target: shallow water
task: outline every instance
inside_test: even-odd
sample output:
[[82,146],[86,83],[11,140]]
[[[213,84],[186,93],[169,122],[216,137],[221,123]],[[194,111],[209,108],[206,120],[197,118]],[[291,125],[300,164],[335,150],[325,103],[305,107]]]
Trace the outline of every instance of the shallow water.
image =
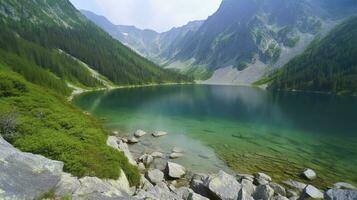
[[134,146],[134,151],[147,152],[157,150],[169,153],[172,147],[177,146],[185,150],[185,156],[177,160],[194,171],[213,172],[228,165],[233,170],[245,173],[253,173],[259,171],[266,172],[278,181],[290,178],[300,179],[299,174],[303,169],[308,167],[314,169],[319,177],[311,183],[324,187],[339,181],[345,181],[357,184],[357,98],[317,94],[280,92],[274,93],[255,88],[230,86],[180,85],[178,86],[163,86],[102,91],[83,94],[74,98],[74,103],[84,109],[105,120],[106,126],[110,129],[120,131],[122,135],[131,135],[137,128],[149,131],[162,130],[169,132],[169,135],[162,138],[154,139],[149,136],[144,137],[142,143]]

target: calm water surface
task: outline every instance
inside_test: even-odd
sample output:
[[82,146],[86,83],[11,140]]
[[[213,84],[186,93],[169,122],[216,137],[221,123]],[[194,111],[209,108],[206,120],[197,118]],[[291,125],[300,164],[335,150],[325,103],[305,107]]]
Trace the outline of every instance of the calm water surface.
[[357,184],[357,97],[340,97],[328,95],[300,93],[274,93],[255,88],[230,86],[184,85],[180,86],[165,86],[125,89],[87,93],[79,96],[74,99],[75,104],[101,118],[105,119],[105,124],[109,129],[118,130],[124,135],[131,135],[137,128],[149,131],[162,130],[171,133],[166,137],[154,139],[150,136],[146,136],[134,151],[146,152],[156,150],[167,152],[175,145],[185,150],[185,156],[176,161],[181,163],[195,171],[214,171],[228,166],[232,170],[247,173],[262,171],[272,175],[277,181],[291,178],[300,179],[299,172],[306,167],[314,169],[318,174],[318,178],[311,183],[321,186],[325,186],[338,181],[345,181]]

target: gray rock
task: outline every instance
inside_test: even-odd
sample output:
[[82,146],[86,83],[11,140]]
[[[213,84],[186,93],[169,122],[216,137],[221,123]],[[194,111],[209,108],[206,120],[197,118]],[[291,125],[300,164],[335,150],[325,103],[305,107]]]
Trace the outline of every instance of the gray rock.
[[142,155],[139,159],[139,161],[143,162],[145,165],[145,166],[149,166],[154,160],[154,159],[151,155],[146,154]]
[[228,174],[221,170],[219,173],[211,176],[206,180],[205,184],[209,191],[212,196],[217,199],[226,200],[235,200],[238,198],[238,194],[241,189],[241,186],[234,177]]
[[296,181],[290,179],[282,182],[283,184],[284,182],[284,184],[300,191],[304,190],[304,189],[307,185],[307,184]]
[[244,174],[238,173],[237,175],[236,173],[237,180],[242,181],[244,179],[248,180],[252,182],[254,181],[254,176],[249,174]]
[[254,199],[269,200],[273,197],[274,193],[274,190],[268,185],[259,185],[256,189],[253,195]]
[[77,177],[74,177],[70,174],[66,173],[62,173],[61,179],[60,180],[56,187],[55,192],[56,195],[59,196],[72,195],[80,187],[80,183]]
[[159,137],[167,135],[169,133],[162,131],[157,131],[152,134],[154,137]]
[[275,195],[277,196],[273,196],[271,200],[289,200],[287,197],[279,195]]
[[255,199],[244,190],[242,189],[239,191],[238,198],[237,200],[253,200]]
[[162,200],[182,200],[182,198],[173,192],[170,191],[170,190],[165,183],[162,182],[160,183],[146,191],[144,190],[139,190],[135,196],[134,195],[135,199],[145,199]]
[[293,197],[289,197],[289,200],[299,200],[299,196],[291,196]]
[[302,195],[301,196],[302,199],[310,198],[315,199],[323,199],[324,195],[323,194],[320,190],[315,187],[311,185],[307,185],[303,191]]
[[149,181],[155,185],[163,181],[164,179],[164,173],[157,169],[152,169],[154,170],[149,170],[146,174],[146,179],[147,177]]
[[187,199],[188,200],[209,200],[209,199],[203,196],[193,192],[191,193],[190,193]]
[[112,134],[114,135],[118,135],[120,133],[117,131],[113,131]]
[[257,173],[254,175],[255,179],[255,183],[258,185],[265,185],[272,181],[271,177],[264,173]]
[[141,130],[137,130],[134,134],[135,137],[139,138],[145,136],[147,133],[145,131]]
[[287,190],[286,192],[286,196],[290,198],[291,197],[298,196],[298,193],[292,190]]
[[183,153],[184,152],[181,148],[177,147],[174,147],[172,150],[173,153]]
[[155,152],[151,153],[151,156],[155,158],[163,158],[164,157],[163,153],[159,152]]
[[132,155],[127,144],[122,141],[119,141],[118,144],[119,151],[123,152],[124,154],[128,159],[129,163],[135,166],[137,166],[137,164]]
[[305,169],[302,173],[304,177],[308,179],[308,180],[312,180],[316,178],[317,174],[316,176],[315,170],[314,172],[312,169]]
[[244,178],[241,182],[241,186],[243,191],[245,191],[241,194],[244,196],[251,196],[254,192],[256,190],[256,186],[254,185],[252,181],[245,179]]
[[186,173],[186,169],[182,166],[176,163],[171,162],[167,162],[166,169],[166,170],[168,177],[175,179],[182,178]]
[[146,168],[145,166],[141,161],[138,165],[138,168],[140,172],[145,172]]
[[151,182],[144,177],[144,175],[141,175],[140,183],[139,188],[145,191],[149,190],[154,187]]
[[327,191],[324,196],[326,200],[356,200],[357,198],[357,191],[353,190],[335,189],[331,189]]
[[193,191],[193,190],[186,187],[183,187],[179,188],[173,191],[176,193],[176,194],[184,200],[209,200],[209,199],[194,192]]
[[195,174],[192,178],[190,184],[191,189],[195,192],[203,196],[208,197],[208,190],[204,183],[205,183],[208,178],[208,175],[204,174]]
[[357,190],[357,188],[351,184],[343,182],[337,182],[339,183],[335,183],[333,186],[333,188],[340,189],[346,189],[353,190]]
[[116,136],[109,136],[107,140],[107,146],[109,146],[113,148],[118,150],[119,149],[118,144],[118,140]]
[[0,136],[0,199],[11,199],[32,200],[49,191],[57,185],[61,178],[62,174],[63,163],[61,162],[50,160],[42,156],[22,152],[15,148],[3,139]]
[[281,195],[282,196],[286,196],[286,191],[284,187],[276,183],[271,182],[270,184],[269,182],[269,186],[274,190],[275,194]]
[[139,142],[139,140],[135,137],[131,137],[128,139],[128,143],[131,144],[135,144]]
[[181,153],[171,153],[169,157],[172,159],[176,159],[181,157],[184,155]]

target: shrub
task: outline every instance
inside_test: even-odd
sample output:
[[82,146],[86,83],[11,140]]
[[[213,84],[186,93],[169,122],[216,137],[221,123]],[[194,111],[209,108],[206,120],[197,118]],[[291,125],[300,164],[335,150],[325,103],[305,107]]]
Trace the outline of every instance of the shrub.
[[0,113],[0,136],[1,134],[3,138],[8,141],[11,141],[18,135],[16,130],[17,124],[17,113],[14,112],[14,111],[10,111],[8,112],[4,112]]

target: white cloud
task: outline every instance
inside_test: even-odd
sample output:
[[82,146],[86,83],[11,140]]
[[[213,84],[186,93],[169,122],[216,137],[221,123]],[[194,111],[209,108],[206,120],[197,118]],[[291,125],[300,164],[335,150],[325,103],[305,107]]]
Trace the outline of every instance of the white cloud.
[[165,31],[171,28],[183,25],[190,21],[201,19],[205,19],[217,10],[222,0],[70,0],[77,8],[90,10],[100,14],[104,15],[116,24],[129,25],[134,25],[140,28],[148,28],[160,31]]

